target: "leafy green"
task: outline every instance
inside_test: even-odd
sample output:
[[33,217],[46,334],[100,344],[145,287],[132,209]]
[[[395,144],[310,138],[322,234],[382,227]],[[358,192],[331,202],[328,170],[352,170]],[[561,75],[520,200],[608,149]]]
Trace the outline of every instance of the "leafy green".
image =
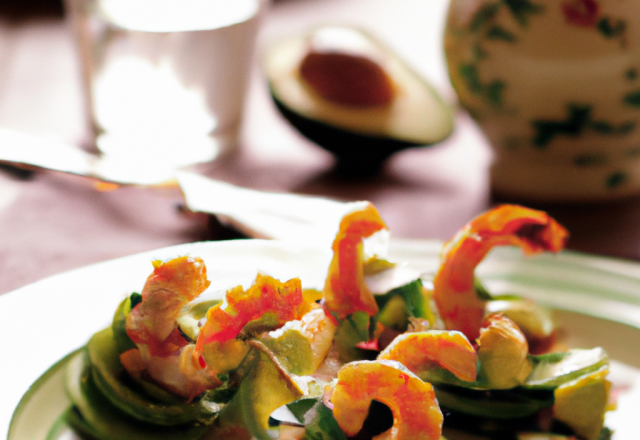
[[424,294],[422,281],[419,279],[397,288],[393,289],[384,295],[376,295],[375,298],[380,310],[377,317],[379,321],[387,327],[393,328],[404,332],[407,328],[409,317],[426,319],[433,325],[435,322],[435,317]]
[[441,407],[467,414],[492,419],[511,419],[529,416],[542,409],[551,407],[554,402],[553,392],[530,393],[522,389],[502,390],[498,391],[474,390],[448,386],[436,386],[435,390],[436,396]]
[[321,400],[320,398],[303,398],[286,405],[288,409],[301,424],[306,425],[310,423],[317,415],[317,413],[314,408]]
[[331,410],[325,406],[322,402],[318,402],[312,409],[315,416],[310,423],[305,426],[305,440],[347,440],[347,438],[335,419]]
[[357,360],[362,358],[362,351],[355,346],[361,342],[367,342],[370,338],[369,330],[370,324],[370,316],[365,312],[361,311],[353,314],[341,321],[336,331],[333,348],[338,352],[340,361],[345,363]]
[[609,362],[609,357],[604,349],[598,347],[591,349],[573,349],[566,352],[545,354],[546,355],[529,355],[533,368],[523,387],[530,389],[554,389],[561,385],[593,371],[597,371],[604,366],[608,366]]

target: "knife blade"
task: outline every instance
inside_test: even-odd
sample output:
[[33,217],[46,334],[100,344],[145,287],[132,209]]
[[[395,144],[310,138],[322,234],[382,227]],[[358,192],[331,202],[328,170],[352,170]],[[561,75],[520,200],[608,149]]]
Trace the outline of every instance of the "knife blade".
[[64,143],[57,140],[32,135],[0,127],[0,162],[12,164],[17,164],[63,172],[97,179],[103,181],[123,185],[150,186],[167,186],[176,184],[174,176],[175,170],[171,168],[159,167],[155,164],[145,164],[144,162],[127,160],[120,157],[91,154],[75,146]]
[[105,155],[91,154],[77,147],[54,140],[7,129],[0,127],[0,162],[24,165],[78,175],[120,185],[153,186],[179,185],[190,211],[216,215],[220,221],[233,227],[249,237],[288,240],[311,243],[327,248],[336,236],[342,216],[368,202],[343,202],[315,196],[268,192],[244,188],[205,177],[192,172],[166,168],[155,169],[155,163],[146,166],[137,162],[126,161]]
[[183,193],[188,208],[192,211],[217,215],[221,222],[233,227],[249,237],[285,240],[304,242],[328,248],[335,237],[343,216],[367,204],[365,201],[345,202],[320,197],[286,193],[268,192],[239,187],[228,183],[215,180],[191,172],[177,171],[176,178]]

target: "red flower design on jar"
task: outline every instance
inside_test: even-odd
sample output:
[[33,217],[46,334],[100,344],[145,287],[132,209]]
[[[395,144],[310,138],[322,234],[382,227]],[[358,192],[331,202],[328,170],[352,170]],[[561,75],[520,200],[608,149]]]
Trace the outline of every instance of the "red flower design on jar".
[[562,9],[566,22],[573,25],[588,27],[593,26],[597,23],[600,16],[600,6],[596,0],[572,0],[566,1],[562,4]]

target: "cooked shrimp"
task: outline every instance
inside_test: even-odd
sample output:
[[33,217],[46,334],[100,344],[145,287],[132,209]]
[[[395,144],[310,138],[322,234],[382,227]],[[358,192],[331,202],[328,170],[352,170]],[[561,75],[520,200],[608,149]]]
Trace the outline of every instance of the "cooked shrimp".
[[359,311],[364,311],[370,315],[375,315],[378,311],[378,307],[372,294],[366,285],[364,278],[364,268],[363,239],[369,237],[379,230],[388,229],[375,207],[368,202],[363,208],[346,215],[341,219],[340,228],[332,246],[334,254],[330,265],[323,292],[327,308],[342,318]]
[[127,333],[137,346],[143,345],[147,346],[151,355],[158,356],[167,356],[189,342],[180,335],[176,321],[183,306],[200,295],[210,284],[206,276],[206,268],[202,259],[184,256],[163,262],[157,260],[153,262],[154,271],[147,279],[142,291],[142,302],[132,309],[127,319],[126,326]]
[[301,280],[295,278],[283,283],[269,276],[258,275],[253,285],[245,291],[239,286],[227,292],[225,301],[213,307],[207,311],[205,323],[200,330],[193,358],[201,368],[209,367],[219,372],[237,367],[248,350],[248,346],[242,341],[236,338],[247,324],[256,320],[261,321],[252,323],[260,332],[277,329],[289,321],[300,319],[316,305],[305,301],[302,294]]
[[[204,264],[200,258],[181,257],[165,262],[154,262],[154,272],[149,276],[142,292],[142,302],[135,307],[128,316],[126,326],[127,332],[138,348],[122,353],[121,362],[133,377],[139,377],[145,370],[153,380],[171,392],[189,399],[222,384],[217,376],[237,367],[249,350],[249,345],[236,338],[250,321],[256,325],[251,329],[255,334],[282,327],[287,321],[304,318],[306,313],[317,305],[304,301],[300,280],[294,279],[282,283],[268,276],[258,275],[254,284],[245,291],[239,286],[228,291],[224,302],[213,307],[207,313],[207,321],[202,327],[196,344],[191,343],[181,335],[176,322],[182,307],[197,296],[209,286]],[[310,339],[325,332],[316,331],[319,324],[310,316],[302,327],[308,327]]]
[[460,379],[467,382],[472,382],[476,380],[477,370],[477,354],[474,348],[464,335],[457,331],[443,331],[432,330],[423,332],[406,333],[395,338],[392,343],[379,354],[378,360],[394,360],[399,362],[411,371],[419,376],[421,371],[428,370],[433,363],[451,372]]
[[194,347],[181,335],[176,321],[183,306],[200,295],[210,284],[206,276],[206,267],[201,259],[184,256],[164,262],[153,261],[154,271],[148,278],[142,290],[142,302],[132,309],[127,318],[126,325],[126,332],[136,345],[137,349],[128,350],[119,357],[126,370],[134,377],[140,377],[141,371],[146,371],[152,379],[165,388],[190,400],[204,391],[218,386],[220,382],[211,371],[195,371],[189,361]]
[[347,364],[339,371],[337,383],[325,389],[325,402],[330,401],[329,406],[333,406],[333,415],[347,437],[355,436],[361,429],[368,414],[371,401],[374,399],[388,406],[393,414],[394,421],[389,438],[393,440],[440,440],[443,418],[431,384],[424,382],[397,362],[386,360],[379,361],[361,361]]
[[485,302],[479,298],[474,287],[474,269],[495,245],[515,245],[521,247],[525,253],[530,254],[546,251],[558,252],[563,248],[568,236],[567,231],[546,213],[514,205],[502,205],[475,218],[461,229],[449,242],[445,243],[441,257],[441,263],[434,279],[434,298],[441,316],[447,329],[462,331],[471,342],[478,337],[485,310]]

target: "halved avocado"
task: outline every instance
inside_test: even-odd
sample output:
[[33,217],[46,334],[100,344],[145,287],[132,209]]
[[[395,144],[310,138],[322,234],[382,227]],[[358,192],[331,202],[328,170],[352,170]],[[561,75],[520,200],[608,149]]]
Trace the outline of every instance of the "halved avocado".
[[332,152],[337,157],[337,171],[347,175],[371,175],[378,171],[384,160],[397,151],[412,147],[427,146],[443,140],[452,132],[454,122],[451,110],[430,85],[393,52],[363,30],[342,26],[323,26],[303,35],[294,36],[278,43],[267,52],[265,68],[272,97],[281,113],[297,130],[320,146]]

